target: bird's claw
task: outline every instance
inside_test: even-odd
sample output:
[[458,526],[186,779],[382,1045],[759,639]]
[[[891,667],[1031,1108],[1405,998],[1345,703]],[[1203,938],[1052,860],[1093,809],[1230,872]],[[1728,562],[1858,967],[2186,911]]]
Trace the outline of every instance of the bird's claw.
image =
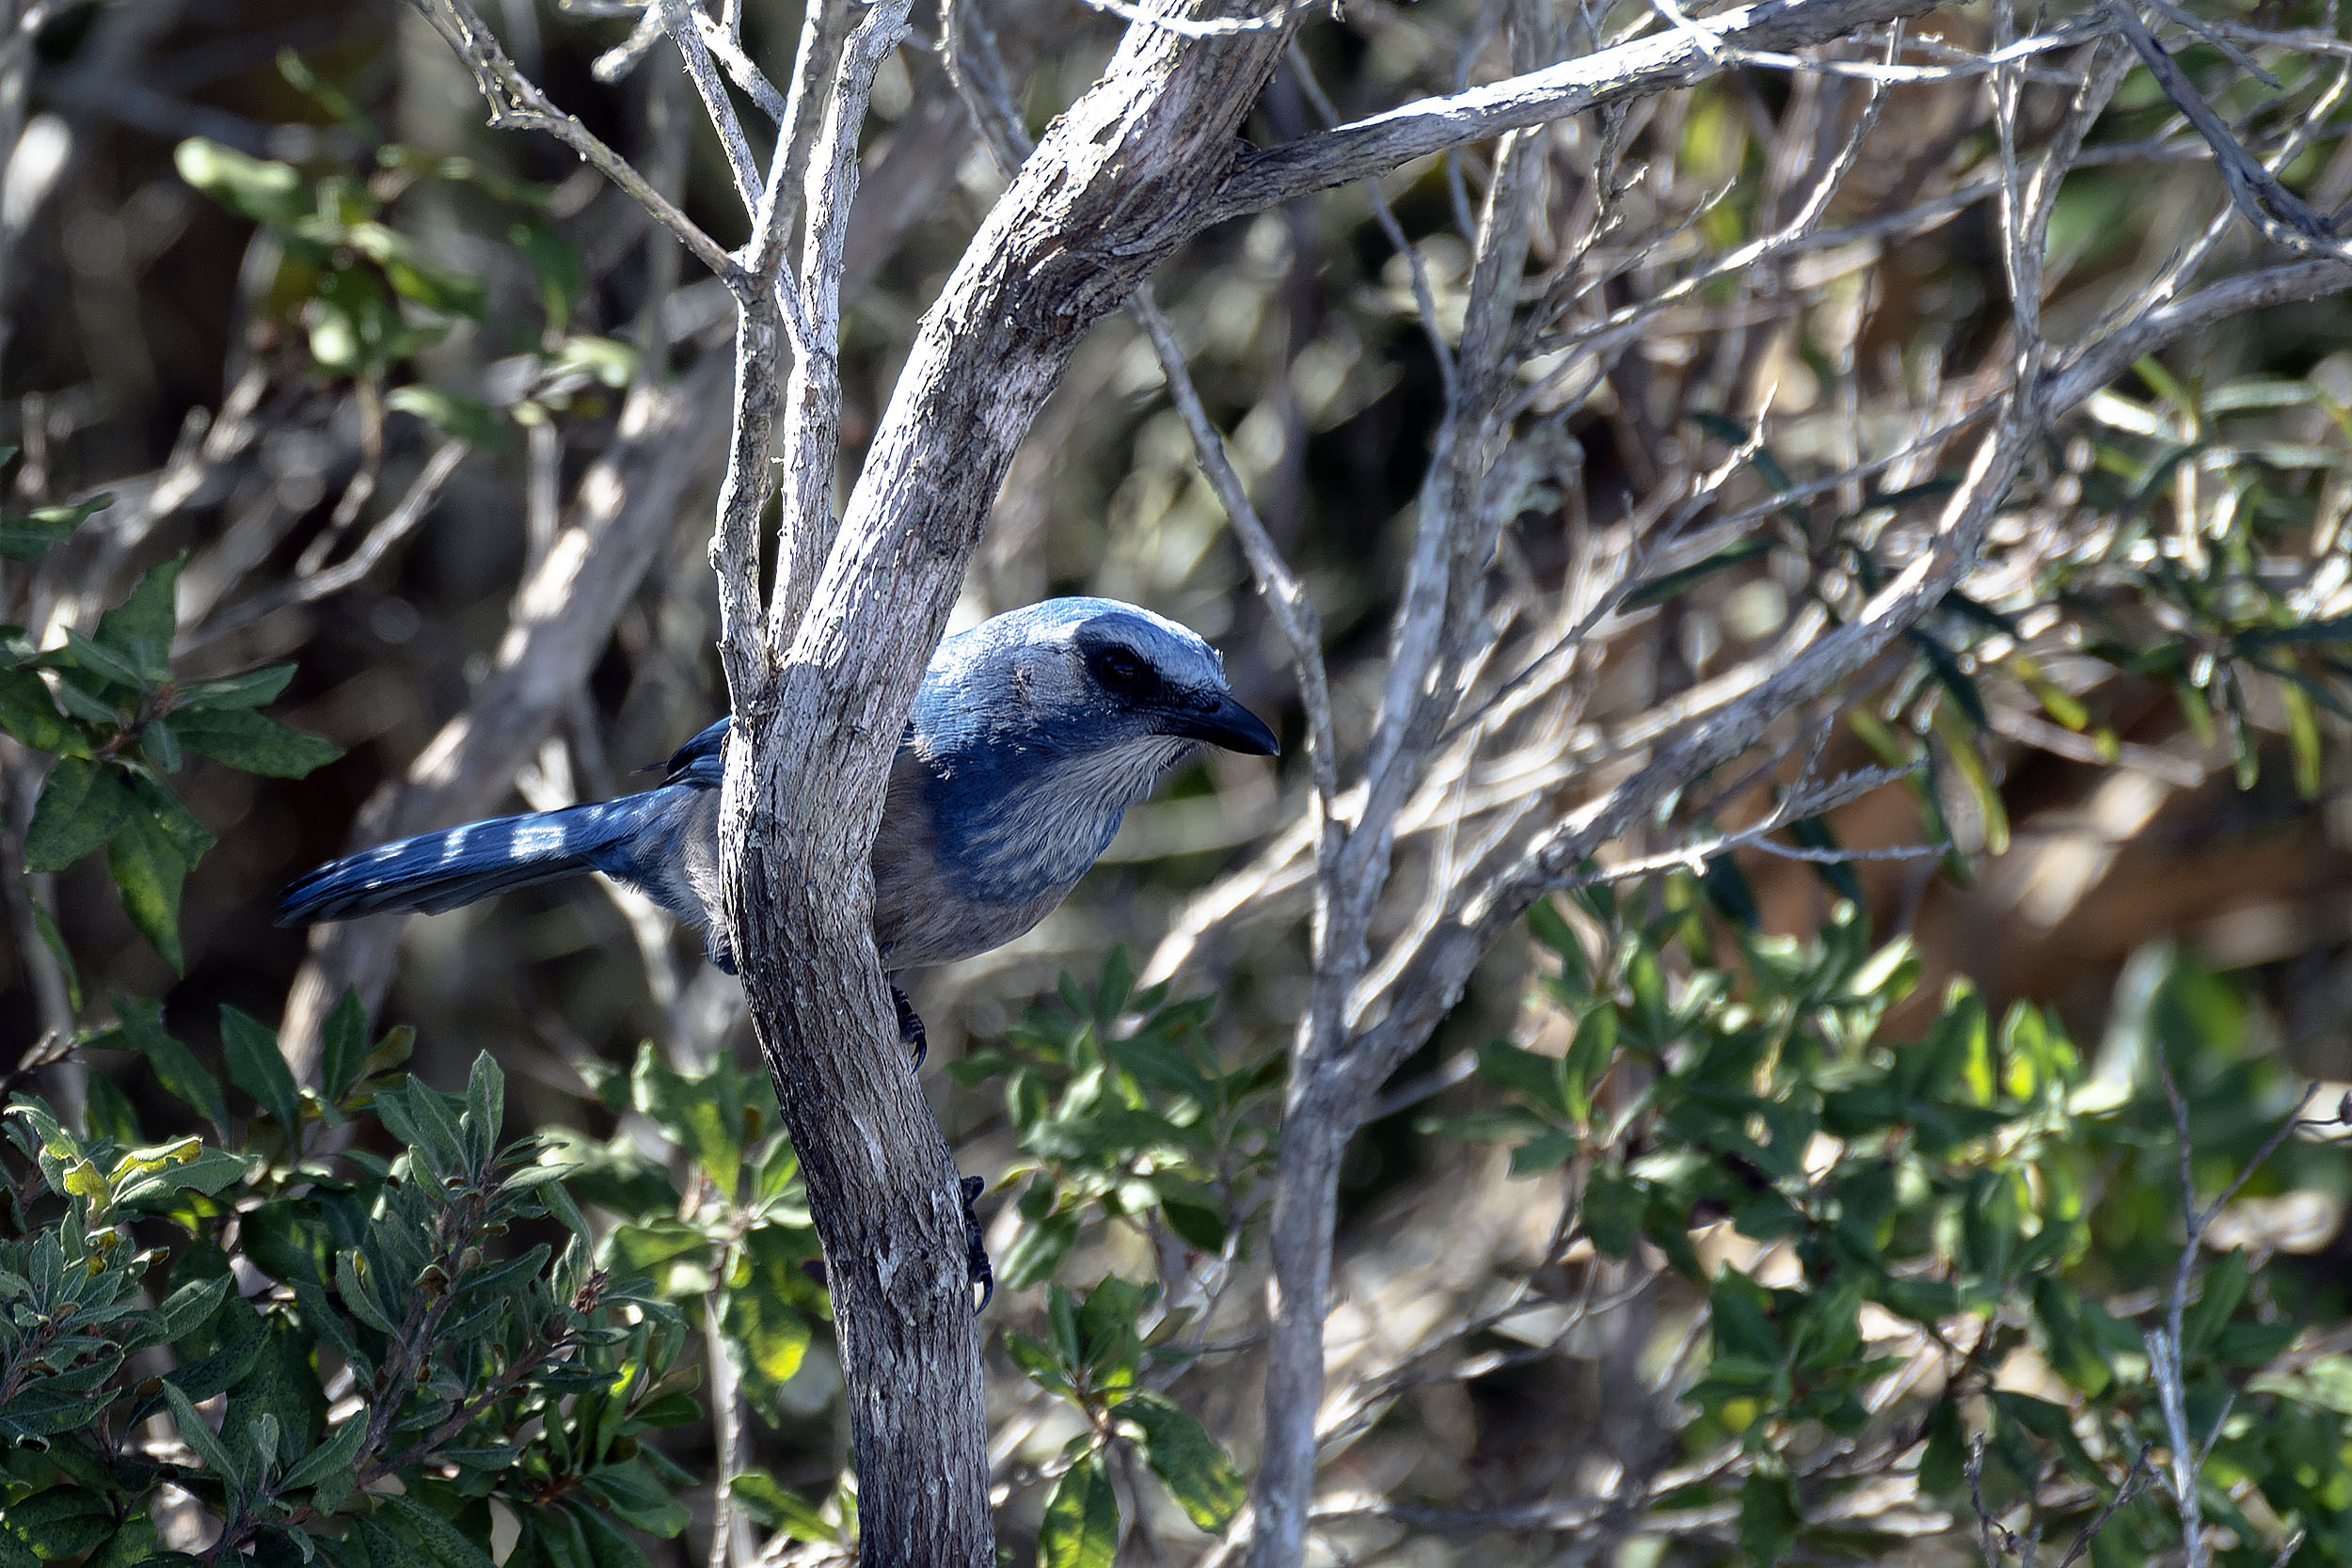
[[986,1251],[982,1227],[974,1208],[974,1201],[986,1187],[985,1179],[976,1176],[961,1178],[961,1197],[965,1237],[967,1275],[968,1283],[979,1288],[979,1298],[974,1309],[976,1314],[985,1310],[993,1297],[994,1283],[993,1266]]
[[912,1069],[919,1070],[927,1056],[928,1045],[925,1028],[908,994],[894,983],[891,988],[896,1007],[901,1042],[912,1046],[914,1054]]

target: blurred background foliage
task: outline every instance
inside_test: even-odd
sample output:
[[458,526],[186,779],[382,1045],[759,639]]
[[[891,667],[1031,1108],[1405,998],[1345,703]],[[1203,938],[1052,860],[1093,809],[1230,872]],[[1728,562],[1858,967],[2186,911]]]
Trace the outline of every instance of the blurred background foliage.
[[[1357,1141],[1344,1174],[1327,1476],[1332,1537],[1369,1560],[1679,1560],[1912,1554],[1957,1561],[1976,1529],[1971,1492],[2055,1542],[2134,1483],[2141,1443],[2163,1449],[2142,1327],[2160,1322],[2181,1252],[2184,1126],[2206,1199],[2264,1149],[2305,1085],[2352,1081],[2352,320],[2338,300],[2242,317],[2146,362],[2053,433],[2017,515],[1995,527],[1986,574],[1872,673],[1830,747],[1839,765],[1914,768],[1808,829],[1820,845],[1950,843],[1941,857],[1820,863],[1748,855],[1549,905],[1504,947]],[[180,644],[99,692],[167,734],[182,692],[290,662],[275,714],[294,753],[145,740],[124,789],[162,788],[183,833],[176,918],[109,841],[32,837],[48,756],[76,756],[21,706],[5,745],[14,942],[0,952],[0,1061],[32,1052],[63,1006],[89,1074],[30,1079],[64,1121],[121,1149],[197,1123],[129,1035],[163,1030],[233,1081],[229,1009],[274,1018],[305,952],[269,922],[276,888],[347,845],[356,813],[402,774],[499,657],[519,579],[557,547],[562,500],[620,439],[632,390],[708,365],[730,325],[636,208],[546,142],[488,132],[471,84],[422,23],[386,1],[124,0],[17,12],[0,127],[0,438],[23,451],[9,475],[6,618],[92,626],[165,575]],[[927,1081],[961,1167],[990,1177],[991,1361],[1007,1542],[1083,1562],[1106,1543],[1172,1558],[1230,1519],[1258,1393],[1248,1358],[1283,1047],[1305,992],[1297,905],[1220,926],[1203,894],[1298,819],[1302,774],[1213,754],[1132,815],[1104,864],[1030,937],[921,982]],[[416,1032],[410,1066],[454,1090],[485,1054],[503,1066],[502,1130],[571,1164],[596,1260],[647,1300],[712,1418],[664,1426],[634,1551],[707,1556],[714,1471],[739,1481],[723,1529],[836,1544],[854,1519],[816,1247],[731,984],[614,895],[560,883],[410,926],[383,1012]],[[1595,756],[1680,695],[1837,614],[1947,487],[1938,451],[1783,494],[1935,428],[2004,329],[1991,206],[1957,202],[1932,221],[1869,232],[1868,216],[1983,178],[1998,148],[1965,90],[1900,88],[1832,214],[1855,231],[1778,265],[1795,305],[1755,327],[1710,284],[1563,397],[1498,571],[1551,582],[1583,536],[1633,515],[1669,469],[1728,463],[1724,513],[1767,520],[1638,594],[1583,698]],[[1358,186],[1213,230],[1158,280],[1210,412],[1327,629],[1343,735],[1377,704],[1385,628],[1444,376],[1416,307],[1414,271]],[[2352,1562],[2346,1178],[2322,1127],[2286,1142],[2215,1217],[2179,1337],[2192,1427],[2218,1427],[2206,1491],[2231,1562],[2304,1551]],[[1239,694],[1298,732],[1278,645],[1149,347],[1107,319],[1038,421],[978,555],[961,623],[1057,592],[1137,600],[1200,629]],[[869,435],[916,322],[999,185],[932,54],[900,50],[877,83],[843,367],[846,463]],[[533,805],[628,789],[720,703],[706,555],[713,466],[518,786]],[[1645,103],[1614,150],[1573,127],[1561,156],[1582,171],[1631,149],[1650,177],[1622,196],[1707,259],[1788,220],[1787,127],[1835,88],[1763,71]],[[2130,79],[2065,186],[2052,229],[2053,330],[2083,326],[2208,238],[2211,173]],[[491,20],[554,98],[736,238],[724,169],[665,45],[594,5],[505,0]],[[1495,73],[1495,11],[1461,0],[1358,0],[1286,67],[1248,127],[1255,141]],[[2324,211],[2352,195],[2338,59],[2271,57],[2276,91],[2192,45],[2184,56],[2251,139],[2304,129],[2285,177]],[[991,10],[1033,129],[1093,80],[1120,24],[1074,4],[1009,0]],[[1458,326],[1479,150],[1387,183],[1438,317]],[[2178,1544],[2160,1494],[2142,1489],[2088,1548],[2110,1568]],[[796,8],[746,0],[744,40],[779,62]],[[89,496],[148,520],[131,534],[76,528]],[[2263,25],[2330,25],[2315,5],[2245,8]],[[361,1128],[354,1148],[388,1161],[409,1140]],[[1939,17],[1950,39],[1979,43],[1986,20]]]

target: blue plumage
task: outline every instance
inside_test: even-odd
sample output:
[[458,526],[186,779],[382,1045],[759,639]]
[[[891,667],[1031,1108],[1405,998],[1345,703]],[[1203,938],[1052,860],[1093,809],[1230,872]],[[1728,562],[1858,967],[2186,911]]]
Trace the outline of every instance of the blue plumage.
[[[1191,630],[1117,600],[1065,597],[1007,613],[943,641],[928,668],[894,765],[874,853],[876,944],[890,974],[971,956],[1014,940],[1050,911],[1110,843],[1124,811],[1202,743],[1259,755],[1277,751],[1274,734],[1230,695],[1216,654]],[[293,883],[281,898],[280,923],[305,924],[382,911],[438,912],[498,892],[593,869],[638,886],[682,920],[709,927],[709,956],[724,969],[734,967],[718,910],[717,801],[728,721],[720,720],[673,753],[662,786],[621,800],[484,822],[402,841],[327,863]]]

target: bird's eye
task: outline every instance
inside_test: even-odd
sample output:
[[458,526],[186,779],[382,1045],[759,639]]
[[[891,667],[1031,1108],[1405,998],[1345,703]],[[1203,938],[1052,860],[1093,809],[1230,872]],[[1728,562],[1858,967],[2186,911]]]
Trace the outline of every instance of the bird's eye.
[[1118,649],[1108,649],[1100,654],[1094,661],[1095,674],[1104,685],[1116,689],[1132,688],[1140,681],[1143,673],[1140,663],[1128,653]]

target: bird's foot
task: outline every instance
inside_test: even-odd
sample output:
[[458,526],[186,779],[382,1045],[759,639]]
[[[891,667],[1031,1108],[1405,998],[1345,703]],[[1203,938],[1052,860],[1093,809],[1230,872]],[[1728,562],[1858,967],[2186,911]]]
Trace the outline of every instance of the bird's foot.
[[895,1001],[901,1041],[913,1048],[913,1069],[919,1070],[927,1056],[928,1045],[925,1028],[908,994],[894,982],[890,988]]
[[980,1293],[974,1313],[983,1312],[993,1297],[994,1279],[993,1267],[985,1247],[983,1228],[974,1208],[975,1199],[986,1187],[985,1179],[976,1176],[961,1178],[961,1194],[966,1249],[967,1279],[970,1284],[978,1287]]

